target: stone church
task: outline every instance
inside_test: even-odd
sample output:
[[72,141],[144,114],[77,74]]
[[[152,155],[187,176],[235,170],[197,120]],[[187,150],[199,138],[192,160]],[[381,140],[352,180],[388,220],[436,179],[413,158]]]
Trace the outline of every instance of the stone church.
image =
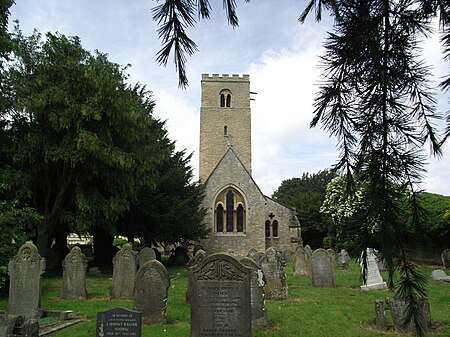
[[250,80],[249,75],[214,75],[203,74],[201,84],[199,171],[200,181],[205,184],[205,193],[204,206],[207,210],[205,222],[211,229],[209,236],[200,242],[207,253],[224,252],[246,255],[251,247],[259,251],[264,251],[271,246],[278,250],[294,250],[300,240],[300,226],[294,210],[284,206],[264,195],[258,187],[252,177],[251,152],[251,135]]

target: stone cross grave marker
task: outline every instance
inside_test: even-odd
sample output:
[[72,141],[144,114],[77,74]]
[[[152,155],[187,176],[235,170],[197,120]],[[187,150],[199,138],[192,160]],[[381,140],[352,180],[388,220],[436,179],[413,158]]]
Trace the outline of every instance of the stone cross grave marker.
[[347,270],[349,267],[350,257],[348,253],[345,249],[341,249],[341,250],[338,254],[336,260],[337,266],[340,268],[338,269]]
[[96,337],[141,337],[142,321],[142,313],[138,311],[135,311],[124,308],[116,308],[106,311],[97,313],[96,332]]
[[265,292],[267,299],[286,299],[289,297],[285,271],[285,264],[284,260],[281,256],[273,247],[269,247],[266,251],[265,256],[262,258],[260,267],[262,269],[266,279]]
[[40,308],[41,302],[41,277],[45,269],[45,260],[41,258],[34,244],[27,242],[21,246],[16,256],[9,261],[8,267],[8,271],[10,278],[10,282],[7,313],[14,315],[21,315],[28,319],[40,317],[42,313]]
[[312,286],[315,287],[333,288],[336,287],[334,270],[333,265],[332,259],[329,253],[323,248],[319,248],[313,252],[311,259],[311,276]]
[[143,265],[148,261],[154,260],[156,259],[156,255],[154,250],[152,248],[148,247],[144,247],[139,251],[138,260],[139,268]]
[[201,262],[190,269],[192,285],[191,312],[190,316],[191,332],[191,337],[251,337],[251,298],[250,289],[251,271],[250,269],[228,254],[216,253],[208,256]]
[[[378,268],[377,258],[373,249],[368,247],[367,252],[366,262],[367,260],[366,280],[363,280],[363,284],[360,288],[363,290],[382,290],[387,289],[386,282],[383,281],[382,277]],[[362,260],[360,264],[362,271],[363,265]]]
[[142,320],[144,324],[165,323],[166,321],[166,313],[168,294],[168,290],[170,286],[170,280],[168,272],[162,263],[156,260],[150,260],[140,267],[137,273],[135,284],[134,305],[134,310],[142,311]]
[[87,299],[86,282],[86,272],[88,264],[86,257],[82,252],[80,247],[74,246],[71,250],[67,255],[62,263],[63,269],[63,281],[61,293],[60,297],[64,299]]
[[309,255],[305,252],[303,247],[299,245],[296,249],[294,254],[294,258],[293,271],[294,276],[310,276],[311,274],[311,259]]
[[125,298],[132,299],[134,295],[134,291],[137,268],[137,253],[132,250],[132,245],[129,243],[125,243],[122,247],[116,254],[113,259],[113,269],[112,284],[109,290],[111,298]]
[[265,291],[264,293],[265,279],[264,274],[262,270],[256,263],[254,260],[248,257],[244,257],[239,260],[243,265],[251,269],[251,283],[250,287],[251,299],[251,306],[252,328],[258,328],[263,327],[267,325],[267,312],[265,304]]

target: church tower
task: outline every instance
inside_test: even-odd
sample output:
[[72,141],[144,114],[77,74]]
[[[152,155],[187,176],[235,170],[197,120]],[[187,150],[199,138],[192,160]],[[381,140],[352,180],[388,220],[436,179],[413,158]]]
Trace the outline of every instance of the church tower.
[[205,182],[224,155],[227,149],[231,147],[241,161],[247,171],[251,176],[251,129],[250,86],[249,75],[234,75],[203,74],[201,84],[200,132],[199,173],[200,182]]

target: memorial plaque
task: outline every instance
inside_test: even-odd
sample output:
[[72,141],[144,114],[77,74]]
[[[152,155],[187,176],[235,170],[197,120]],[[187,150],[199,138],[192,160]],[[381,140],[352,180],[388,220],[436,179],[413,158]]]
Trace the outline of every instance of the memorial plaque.
[[207,257],[198,265],[191,268],[192,293],[191,310],[191,337],[251,337],[251,305],[250,286],[251,270],[229,255],[218,253]]
[[96,333],[96,337],[141,337],[141,319],[142,315],[141,312],[131,310],[124,308],[115,308],[111,310],[97,313]]

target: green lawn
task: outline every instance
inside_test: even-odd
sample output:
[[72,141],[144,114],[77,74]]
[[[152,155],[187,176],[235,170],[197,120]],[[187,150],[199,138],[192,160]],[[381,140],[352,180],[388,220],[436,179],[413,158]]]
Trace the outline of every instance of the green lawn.
[[[267,301],[267,305],[269,325],[266,329],[253,331],[253,336],[292,337],[349,337],[402,336],[392,331],[386,332],[376,331],[373,324],[374,308],[373,300],[393,296],[386,291],[376,291],[364,292],[359,290],[360,283],[358,267],[354,262],[348,271],[336,270],[337,289],[311,288],[309,279],[304,277],[293,277],[292,272],[292,264],[288,263],[287,272],[290,300],[282,301]],[[96,313],[118,307],[133,308],[132,300],[111,300],[107,297],[111,274],[96,276],[89,276],[87,282],[88,300],[62,300],[58,298],[61,287],[61,277],[45,276],[43,282],[42,308],[48,310],[74,310],[80,317],[85,318],[84,322],[50,335],[56,337],[95,337]],[[156,337],[160,336],[177,337],[186,337],[190,335],[189,320],[189,306],[185,301],[185,294],[187,286],[187,271],[183,268],[169,268],[169,272],[172,276],[179,272],[181,276],[172,281],[169,295],[167,313],[168,323],[142,327],[142,337]],[[428,336],[439,337],[450,337],[450,284],[429,280],[428,289],[432,320],[436,329]],[[7,299],[0,299],[0,309],[6,309]],[[422,267],[426,274],[430,275],[432,268]]]

